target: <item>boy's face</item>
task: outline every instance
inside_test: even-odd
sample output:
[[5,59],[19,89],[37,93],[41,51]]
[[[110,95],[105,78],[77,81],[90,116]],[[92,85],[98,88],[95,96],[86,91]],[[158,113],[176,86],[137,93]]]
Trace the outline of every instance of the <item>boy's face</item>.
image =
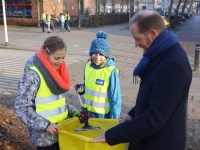
[[96,64],[94,65],[98,65],[97,66],[105,64],[106,60],[106,57],[103,55],[99,53],[93,53],[91,57],[93,62]]

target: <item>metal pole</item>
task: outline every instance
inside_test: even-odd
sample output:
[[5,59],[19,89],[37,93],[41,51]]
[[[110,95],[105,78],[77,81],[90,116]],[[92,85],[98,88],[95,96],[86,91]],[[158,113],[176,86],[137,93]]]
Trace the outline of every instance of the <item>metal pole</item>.
[[198,71],[199,67],[199,63],[200,51],[200,44],[196,44],[195,54],[194,65],[194,71]]
[[3,0],[2,1],[3,15],[4,25],[5,39],[5,45],[6,47],[8,43],[8,39],[7,28],[6,15],[5,6],[5,1]]
[[81,27],[81,18],[80,13],[81,3],[80,5],[81,0],[78,0],[78,29],[82,28]]
[[129,21],[130,19],[130,0],[129,1]]

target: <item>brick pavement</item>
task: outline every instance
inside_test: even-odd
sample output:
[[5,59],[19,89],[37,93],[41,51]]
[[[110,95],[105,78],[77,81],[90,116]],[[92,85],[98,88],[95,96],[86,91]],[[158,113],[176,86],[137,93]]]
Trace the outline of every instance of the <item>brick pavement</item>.
[[[4,38],[2,35],[0,38],[0,94],[12,92],[16,93],[17,89],[17,83],[20,76],[23,72],[23,67],[26,60],[34,54],[34,53],[43,42],[45,38],[51,35],[59,35],[64,39],[67,45],[68,49],[66,60],[69,67],[72,84],[72,86],[68,94],[68,98],[71,103],[80,108],[76,93],[73,89],[73,85],[77,83],[83,82],[83,72],[84,66],[88,58],[88,52],[91,41],[95,38],[95,33],[100,30],[105,30],[108,34],[108,38],[111,48],[111,54],[110,56],[114,58],[121,73],[120,77],[123,102],[122,113],[125,113],[129,111],[135,103],[136,96],[138,89],[138,85],[132,84],[132,73],[133,69],[141,58],[142,51],[138,48],[134,48],[134,41],[127,29],[128,24],[120,24],[118,25],[108,26],[96,28],[82,28],[80,31],[76,28],[72,28],[72,32],[68,33],[60,33],[58,28],[57,30],[50,34],[43,34],[40,28],[8,28],[8,37],[9,41],[7,47],[4,46]],[[194,72],[193,77],[192,84],[190,89],[188,105],[188,133],[189,147],[196,150],[199,149],[200,137],[200,89],[200,72]],[[174,33],[178,36],[181,44],[185,48],[192,67],[194,62],[194,54],[195,44],[199,42],[200,36],[199,32],[200,28],[197,25],[200,19],[200,15],[193,15],[191,18],[182,23]],[[3,29],[0,29],[0,34],[3,35],[4,33]]]

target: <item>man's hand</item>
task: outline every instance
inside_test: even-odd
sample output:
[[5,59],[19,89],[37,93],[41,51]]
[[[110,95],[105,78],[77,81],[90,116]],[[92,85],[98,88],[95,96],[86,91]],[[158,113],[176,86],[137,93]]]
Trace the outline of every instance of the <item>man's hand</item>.
[[49,124],[49,125],[46,130],[46,131],[51,133],[52,134],[56,134],[58,131],[59,130],[61,129],[60,126],[59,126],[56,124]]
[[120,116],[120,123],[123,123],[127,121],[131,121],[133,119],[130,115],[126,114],[122,114],[124,115]]
[[97,137],[89,142],[93,143],[102,142],[106,142],[105,136],[105,132],[102,134],[98,137]]

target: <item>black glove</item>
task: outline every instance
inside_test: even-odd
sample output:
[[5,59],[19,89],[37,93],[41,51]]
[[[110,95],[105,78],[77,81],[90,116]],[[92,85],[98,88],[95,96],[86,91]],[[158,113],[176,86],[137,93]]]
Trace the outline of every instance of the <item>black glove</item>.
[[79,95],[83,95],[85,92],[85,88],[84,84],[77,84],[76,86],[75,84],[75,89],[78,94],[79,92]]

